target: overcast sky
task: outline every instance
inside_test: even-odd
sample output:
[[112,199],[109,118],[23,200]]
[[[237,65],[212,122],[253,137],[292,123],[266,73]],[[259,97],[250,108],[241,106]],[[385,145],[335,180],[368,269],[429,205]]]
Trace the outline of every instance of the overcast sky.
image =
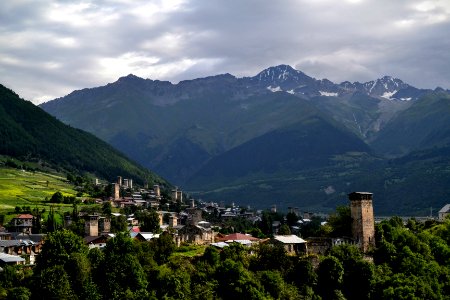
[[363,82],[390,75],[421,88],[450,87],[450,1],[382,0],[284,0],[274,1],[252,0],[172,0],[150,1],[127,0],[93,1],[8,0],[2,2],[0,12],[0,83],[14,90],[23,98],[37,103],[63,96],[77,89],[104,85],[130,73],[145,78],[167,80],[176,83],[182,80],[227,73],[240,77],[255,75],[263,69],[280,64],[288,64],[318,79],[327,78],[335,82],[341,82],[346,80]]

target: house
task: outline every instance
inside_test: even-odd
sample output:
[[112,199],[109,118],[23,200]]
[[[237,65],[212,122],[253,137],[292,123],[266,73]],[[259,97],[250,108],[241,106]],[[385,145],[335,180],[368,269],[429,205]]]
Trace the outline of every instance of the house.
[[159,238],[159,234],[155,234],[150,232],[139,232],[138,234],[137,232],[133,238],[140,241],[149,241],[154,238]]
[[29,214],[20,214],[11,220],[10,225],[10,231],[13,232],[24,232],[31,233],[31,232],[33,225],[33,215]]
[[7,232],[0,232],[0,240],[11,240],[11,233]]
[[446,204],[438,213],[438,220],[440,221],[444,221],[447,216],[450,215],[450,204]]
[[246,246],[250,246],[254,243],[259,243],[261,239],[259,239],[247,234],[237,233],[232,233],[234,234],[224,235],[218,235],[215,240],[217,242],[234,243],[232,242],[239,243]]
[[36,256],[40,253],[41,248],[41,244],[31,241],[33,240],[0,240],[0,253],[3,253],[15,256],[20,256],[25,257],[25,262],[30,264],[34,264]]
[[214,233],[211,228],[205,228],[195,225],[189,224],[177,230],[177,233],[175,237],[175,241],[178,246],[182,243],[190,243],[198,245],[208,245],[214,241]]
[[289,254],[297,254],[301,252],[306,252],[306,241],[299,237],[295,235],[274,235],[274,242],[277,243],[281,243]]
[[99,236],[88,236],[84,237],[84,242],[90,249],[95,248],[102,248],[106,246],[106,243],[110,236],[106,234],[103,234]]
[[21,257],[4,253],[0,253],[0,266],[3,267],[6,265],[10,265],[25,264],[25,259]]
[[339,238],[317,237],[309,237],[307,240],[307,245],[306,249],[308,254],[315,254],[326,255],[332,247],[337,246],[344,244],[355,244],[355,242],[352,238],[344,237]]

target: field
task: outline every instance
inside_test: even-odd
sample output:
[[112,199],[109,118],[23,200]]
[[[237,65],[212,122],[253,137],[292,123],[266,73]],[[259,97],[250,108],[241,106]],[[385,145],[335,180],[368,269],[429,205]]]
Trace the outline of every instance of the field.
[[[0,167],[0,214],[6,214],[5,222],[8,222],[14,215],[15,206],[29,206],[33,209],[36,208],[49,210],[49,203],[46,202],[46,198],[50,198],[56,191],[60,191],[66,196],[75,196],[76,192],[71,184],[67,183],[65,179],[62,175],[38,172],[31,172],[14,168]],[[71,205],[59,204],[54,205],[55,211],[61,212],[71,210]]]
[[172,253],[172,257],[192,257],[204,255],[203,254],[206,248],[206,246],[202,245],[184,245],[177,248],[176,249],[174,253]]

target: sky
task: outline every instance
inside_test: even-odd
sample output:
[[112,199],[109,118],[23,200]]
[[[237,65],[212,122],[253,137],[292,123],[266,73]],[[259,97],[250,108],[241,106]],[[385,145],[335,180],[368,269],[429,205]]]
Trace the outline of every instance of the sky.
[[317,79],[326,78],[334,82],[351,81],[367,82],[389,74],[419,88],[450,87],[450,1],[388,0],[286,0],[273,1],[253,0],[169,0],[151,1],[129,0],[89,1],[11,0],[2,2],[0,13],[0,83],[15,91],[19,96],[36,104],[67,95],[74,90],[105,85],[131,73],[143,78],[166,80],[176,83],[180,81],[226,73],[239,77],[252,76],[271,66],[287,64]]

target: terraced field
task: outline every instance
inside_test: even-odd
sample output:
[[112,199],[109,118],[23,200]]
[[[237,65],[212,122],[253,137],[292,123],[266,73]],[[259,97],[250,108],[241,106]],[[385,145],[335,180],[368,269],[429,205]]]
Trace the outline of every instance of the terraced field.
[[[14,216],[8,213],[13,212],[16,206],[29,206],[32,208],[39,208],[40,210],[44,208],[48,211],[50,207],[45,198],[50,198],[57,190],[68,196],[75,196],[76,192],[71,184],[67,183],[64,178],[59,175],[39,172],[31,172],[12,168],[0,167],[0,214],[6,214],[6,222]],[[63,204],[57,204],[53,205],[56,210],[63,211],[71,209],[71,205]]]

